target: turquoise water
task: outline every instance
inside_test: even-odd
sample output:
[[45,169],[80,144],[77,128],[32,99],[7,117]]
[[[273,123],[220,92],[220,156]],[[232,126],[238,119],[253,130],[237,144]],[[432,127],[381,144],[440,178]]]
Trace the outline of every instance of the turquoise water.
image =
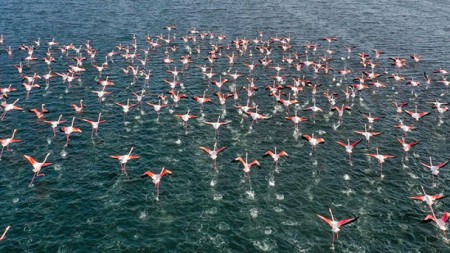
[[[448,177],[446,166],[435,179],[419,162],[428,163],[430,155],[435,163],[447,161],[449,157],[448,111],[441,117],[430,102],[448,102],[448,89],[440,83],[441,75],[432,72],[439,68],[448,68],[449,21],[443,5],[424,1],[414,1],[408,4],[392,4],[387,1],[374,5],[350,1],[342,3],[250,2],[241,3],[163,2],[126,1],[97,3],[82,1],[75,3],[21,2],[5,1],[1,8],[0,33],[5,35],[3,48],[12,47],[13,55],[0,51],[0,88],[11,85],[18,90],[9,94],[8,104],[19,98],[17,105],[26,110],[8,112],[0,127],[0,138],[7,138],[17,128],[16,138],[23,141],[11,145],[12,151],[5,151],[0,162],[3,172],[0,177],[1,209],[0,227],[12,226],[0,246],[1,252],[112,252],[328,252],[331,245],[331,230],[316,214],[329,217],[328,207],[337,219],[360,217],[355,223],[343,228],[335,245],[337,252],[442,252],[448,250],[447,242],[433,225],[420,222],[429,212],[424,204],[412,201],[407,197],[421,194],[421,185],[429,194],[446,193]],[[288,115],[264,87],[272,84],[276,70],[259,66],[250,74],[244,65],[263,58],[253,44],[244,55],[225,47],[213,66],[215,72],[221,74],[237,72],[243,74],[234,84],[239,88],[248,85],[247,77],[254,77],[258,89],[252,99],[259,112],[271,118],[254,123],[235,109],[235,102],[231,97],[223,110],[214,94],[219,90],[204,77],[197,65],[209,65],[205,58],[215,40],[197,40],[201,53],[193,52],[191,65],[184,68],[178,59],[188,53],[181,39],[194,27],[200,31],[209,31],[226,36],[225,46],[237,38],[253,39],[263,30],[264,38],[291,36],[291,49],[285,53],[273,42],[272,65],[287,68],[279,73],[286,77],[286,86],[295,77],[304,77],[320,84],[314,99],[308,86],[298,96],[299,106],[291,106]],[[151,70],[152,76],[147,86],[142,77],[133,82],[133,76],[124,74],[120,69],[141,64],[131,63],[116,54],[100,79],[88,58],[82,65],[86,69],[70,87],[58,77],[51,79],[47,89],[44,80],[37,81],[43,87],[32,90],[28,100],[16,68],[28,53],[17,49],[22,44],[30,45],[40,37],[42,44],[33,51],[40,60],[48,50],[46,43],[54,38],[61,45],[81,45],[83,54],[87,40],[98,51],[95,64],[101,64],[116,45],[131,45],[136,34],[138,48],[147,49],[146,36],[168,35],[162,28],[170,23],[178,28],[169,33],[177,38],[170,44],[179,48],[171,54],[174,64],[163,64],[166,46],[150,51],[145,70]],[[389,87],[377,90],[372,86],[346,101],[341,89],[356,83],[352,79],[363,72],[357,54],[363,52],[374,58],[373,47],[386,52],[377,62],[376,72],[383,75],[378,79]],[[335,51],[329,64],[334,74],[314,74],[312,68],[299,72],[280,60],[296,51],[301,53],[300,60],[305,61],[305,43],[319,44],[316,54],[309,53],[308,59],[317,62],[329,45],[319,38],[336,35],[338,41],[331,43],[330,49]],[[176,67],[184,70],[179,79],[185,88],[176,88],[190,97],[162,110],[159,121],[155,112],[144,102],[157,102],[159,94],[166,94],[171,89],[163,80],[173,80],[167,70]],[[64,134],[59,131],[55,139],[50,127],[27,109],[40,108],[41,103],[46,103],[46,119],[56,120],[61,113],[66,127],[75,116],[75,127],[82,128],[83,134],[73,134],[67,148]],[[345,151],[336,142],[362,138],[354,131],[362,131],[367,122],[362,115],[370,113],[381,118],[373,124],[372,131],[384,132],[367,143],[363,141],[354,150],[351,163],[347,162]],[[229,147],[218,156],[216,174],[211,160],[198,146],[213,147],[216,140],[213,128],[203,123],[219,118],[232,122],[221,128],[216,145]],[[38,177],[30,188],[32,168],[22,155],[29,155],[41,162],[49,151],[51,166],[43,169],[44,177]],[[421,86],[413,88],[404,81],[397,82],[387,77],[396,71],[388,57],[406,58],[407,66],[398,71],[408,80],[420,80]],[[406,157],[397,139],[405,135],[394,126],[400,121],[417,127],[405,137],[408,142],[420,141]],[[66,72],[75,54],[73,50],[66,56],[54,46],[52,72]],[[151,180],[139,177],[146,171],[159,172],[164,165],[174,173],[162,179],[159,200]],[[251,169],[251,186],[245,177],[241,165],[230,161],[248,153],[249,160],[258,159],[261,167]],[[134,107],[126,116],[114,102],[136,101],[132,93],[144,88],[146,92],[141,106]],[[417,122],[405,113],[396,114],[393,101],[408,102],[407,110],[427,111],[431,113]],[[337,93],[337,105],[347,104],[353,109],[345,113],[342,124],[323,93]],[[127,175],[121,174],[119,162],[109,156],[127,154],[132,146],[140,159],[127,162]],[[48,74],[49,68],[41,60],[24,65],[24,75]],[[117,85],[106,89],[111,92],[100,104],[93,92],[102,88],[96,82],[107,77]],[[270,157],[263,158],[264,153],[275,148],[289,153],[289,158],[281,160],[276,173]],[[369,159],[366,154],[376,152],[377,147],[382,153],[397,156],[383,163],[383,177],[375,159]],[[106,122],[100,126],[98,135],[91,136],[91,128],[82,118],[95,120],[100,112]],[[325,139],[312,154],[310,144],[300,136],[312,133]],[[295,112],[309,120],[300,124],[300,131],[294,131],[294,124],[284,118]],[[200,117],[189,121],[186,134],[177,115],[188,111]],[[204,94],[214,102],[201,108],[192,98]],[[445,199],[433,206],[438,218],[447,210]],[[340,84],[337,70],[346,68],[353,72]],[[80,115],[70,106],[82,99],[86,106]],[[314,104],[324,109],[314,116],[304,109]],[[236,63],[230,67],[225,54],[237,54]],[[414,53],[422,55],[422,61],[415,65],[409,57]],[[428,73],[433,80],[427,90],[422,72]],[[246,105],[246,92],[242,91],[237,104]],[[234,82],[230,80],[221,90],[226,92]],[[354,47],[349,60],[345,46]]]

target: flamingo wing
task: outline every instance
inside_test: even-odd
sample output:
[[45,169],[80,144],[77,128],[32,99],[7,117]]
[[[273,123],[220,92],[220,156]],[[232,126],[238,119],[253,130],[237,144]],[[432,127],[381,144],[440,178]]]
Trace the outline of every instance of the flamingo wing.
[[206,147],[200,146],[199,148],[205,152],[209,154],[211,151],[210,149]]
[[351,145],[353,148],[357,146],[362,140],[363,139],[360,139],[356,141],[351,144]]
[[343,226],[351,223],[357,220],[359,217],[354,217],[356,218],[345,219],[338,222],[339,227],[340,226]]
[[153,180],[155,178],[155,174],[149,171],[148,171],[144,172],[144,173],[141,177],[141,178],[148,177],[152,178]]
[[218,154],[228,148],[226,147],[222,147],[217,150],[216,151],[217,155]]
[[339,141],[336,143],[343,147],[346,147],[348,145],[342,142]]
[[310,135],[305,134],[305,135],[302,136],[303,138],[309,141],[312,139]]
[[409,198],[414,200],[425,201],[425,196],[411,196],[413,197],[409,197]]
[[448,162],[444,162],[436,166],[439,168],[441,168],[447,165],[450,161],[446,161]]
[[28,162],[32,165],[37,164],[37,162],[33,157],[26,155],[23,156],[28,160]]
[[317,214],[318,217],[325,222],[330,226],[332,226],[332,220],[329,219],[323,216]]

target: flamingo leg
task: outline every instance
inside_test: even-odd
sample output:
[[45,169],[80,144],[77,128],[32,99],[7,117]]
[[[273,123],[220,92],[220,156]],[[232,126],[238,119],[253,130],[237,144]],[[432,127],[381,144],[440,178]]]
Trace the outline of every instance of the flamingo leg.
[[218,160],[214,159],[214,164],[213,162],[214,166],[214,168],[217,175],[218,172],[217,161]]
[[126,163],[123,163],[122,166],[122,172],[126,175],[127,175],[126,168]]
[[159,200],[159,191],[160,193],[159,182],[156,186],[157,190],[157,194],[156,199]]
[[35,173],[32,178],[31,182],[30,183],[30,187],[33,183],[37,173]]

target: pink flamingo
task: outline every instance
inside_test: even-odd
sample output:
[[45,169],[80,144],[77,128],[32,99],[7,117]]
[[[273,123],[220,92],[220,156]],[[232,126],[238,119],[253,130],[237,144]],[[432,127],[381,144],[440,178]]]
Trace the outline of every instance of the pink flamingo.
[[44,176],[46,175],[40,172],[42,168],[52,165],[52,163],[46,163],[46,161],[50,153],[47,153],[43,162],[40,163],[36,161],[33,157],[26,155],[24,155],[24,156],[33,167],[33,170],[34,174],[30,183],[30,187],[33,184],[35,177]]
[[121,166],[121,168],[122,172],[126,175],[127,174],[126,169],[126,164],[129,160],[134,159],[138,159],[141,157],[139,156],[131,155],[134,148],[135,147],[131,147],[131,148],[128,154],[126,155],[118,155],[110,156],[111,158],[118,159]]
[[0,158],[2,157],[5,146],[9,152],[10,151],[12,150],[9,147],[10,144],[13,143],[21,142],[21,140],[15,139],[14,139],[17,129],[14,129],[11,137],[9,138],[4,139],[0,139],[0,144],[1,142],[2,148],[0,154]]
[[157,194],[156,199],[159,200],[160,185],[160,181],[164,176],[173,174],[172,171],[171,171],[166,168],[164,166],[159,174],[155,174],[149,171],[147,171],[140,177],[150,177],[152,180],[157,190]]
[[338,238],[338,234],[342,226],[347,225],[357,220],[360,217],[356,217],[342,220],[338,221],[335,220],[332,211],[330,207],[329,211],[331,216],[331,221],[330,219],[323,216],[317,214],[318,217],[325,222],[330,226],[333,234],[332,235],[332,247],[334,247],[334,243]]

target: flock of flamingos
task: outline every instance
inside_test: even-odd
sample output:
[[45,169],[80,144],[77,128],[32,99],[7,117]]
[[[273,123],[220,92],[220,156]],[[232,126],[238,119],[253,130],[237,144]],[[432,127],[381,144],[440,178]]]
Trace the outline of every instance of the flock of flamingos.
[[[2,62],[9,61],[10,67],[17,70],[17,81],[11,84],[0,83],[2,113],[0,122],[12,121],[19,116],[19,111],[34,113],[38,121],[48,124],[52,131],[47,134],[55,139],[61,131],[66,137],[65,147],[78,144],[70,137],[82,134],[91,126],[93,137],[101,133],[101,124],[114,124],[102,119],[102,112],[94,119],[84,118],[83,113],[90,108],[84,105],[84,101],[73,101],[72,110],[63,115],[56,115],[48,110],[44,102],[37,108],[24,108],[20,103],[56,86],[66,85],[68,92],[74,83],[80,82],[85,72],[96,72],[96,85],[87,96],[96,96],[99,103],[114,103],[125,115],[137,107],[153,108],[155,120],[159,120],[160,116],[175,117],[180,121],[184,134],[188,134],[188,121],[201,117],[206,107],[215,107],[219,110],[231,110],[237,112],[241,121],[249,122],[250,130],[256,124],[273,119],[258,106],[256,96],[265,104],[273,103],[275,108],[282,111],[285,122],[292,122],[294,131],[312,146],[310,155],[314,156],[319,145],[327,141],[324,137],[301,133],[301,124],[315,122],[317,115],[324,113],[334,114],[338,122],[337,127],[342,125],[345,117],[361,94],[376,94],[393,86],[409,86],[412,98],[429,89],[441,89],[443,95],[425,104],[410,105],[407,101],[393,101],[385,106],[397,114],[399,134],[398,154],[387,154],[374,147],[375,152],[365,154],[377,160],[383,178],[383,164],[390,159],[406,156],[421,141],[411,139],[407,134],[421,126],[424,117],[431,114],[438,115],[441,125],[449,108],[445,100],[450,82],[447,71],[441,68],[426,72],[419,78],[405,76],[404,69],[421,67],[421,56],[417,54],[389,57],[382,50],[374,49],[368,52],[355,52],[356,48],[349,46],[337,46],[337,37],[327,37],[301,45],[296,45],[290,35],[270,37],[260,31],[252,38],[228,38],[224,35],[193,29],[183,36],[177,37],[175,26],[166,26],[164,32],[157,36],[146,35],[143,44],[134,34],[129,43],[118,45],[109,51],[96,48],[93,42],[88,41],[81,45],[58,43],[57,39],[45,41],[40,39],[18,46],[8,45],[8,38],[1,35],[0,40]],[[355,132],[353,140],[342,137],[340,142],[328,145],[341,145],[351,165],[353,150],[363,143],[370,147],[371,140],[384,133],[371,130],[380,118],[370,113],[364,114],[355,112],[351,117],[365,117],[368,123]],[[200,122],[213,128],[215,143],[213,147],[197,147],[211,159],[215,173],[219,173],[217,162],[221,153],[228,149],[219,145],[220,128],[233,122],[222,115],[215,120]],[[433,207],[435,202],[445,197],[441,194],[428,194],[422,189],[424,194],[410,199],[425,202],[429,211],[423,221],[433,221],[446,237],[447,223],[450,213],[445,211],[440,217]],[[44,175],[43,169],[52,165],[51,152],[42,157],[35,154],[22,154],[32,170],[30,186],[37,185]],[[0,159],[8,161],[13,155],[9,150],[11,146],[21,145],[20,129],[6,129],[2,127],[0,139],[2,147]],[[333,246],[342,227],[356,221],[359,217],[337,220],[330,207],[328,216],[316,214],[318,218],[331,227]],[[133,90],[126,101],[115,101],[112,87],[121,86],[110,76],[121,75],[130,80],[129,86]],[[166,67],[167,77],[158,92],[151,91],[153,71],[149,62],[156,62]],[[173,172],[164,167],[157,171],[146,171],[142,176],[151,179],[156,189],[156,199],[159,199],[161,179]],[[233,159],[244,169],[244,180],[248,180],[251,194],[250,174],[255,166],[260,166],[259,160],[250,160],[247,155]],[[434,179],[449,161],[435,161],[431,153],[429,159],[419,161]],[[129,161],[141,157],[133,153],[135,147],[129,147],[129,153],[120,155],[111,154],[111,159],[117,159],[120,164],[122,173],[127,174],[126,166]],[[273,168],[277,169],[281,160],[289,156],[287,152],[276,148],[261,155],[273,158]],[[202,76],[203,84],[190,84],[183,81],[183,74],[188,73]],[[269,83],[259,81],[256,70],[272,79]],[[178,105],[185,103],[197,108],[180,112]],[[196,85],[204,85],[204,91],[198,94],[189,90]],[[44,73],[35,72],[36,66],[44,64],[48,70]],[[111,73],[112,66],[121,64],[121,73]],[[67,65],[66,71],[54,71],[54,65]],[[24,60],[12,63],[12,57],[17,54]],[[11,226],[7,226],[0,240],[4,239]],[[323,99],[325,103],[320,108],[318,101]],[[226,66],[224,71],[219,70],[219,66]],[[329,82],[320,83],[325,77]],[[351,60],[358,63],[350,65]]]

